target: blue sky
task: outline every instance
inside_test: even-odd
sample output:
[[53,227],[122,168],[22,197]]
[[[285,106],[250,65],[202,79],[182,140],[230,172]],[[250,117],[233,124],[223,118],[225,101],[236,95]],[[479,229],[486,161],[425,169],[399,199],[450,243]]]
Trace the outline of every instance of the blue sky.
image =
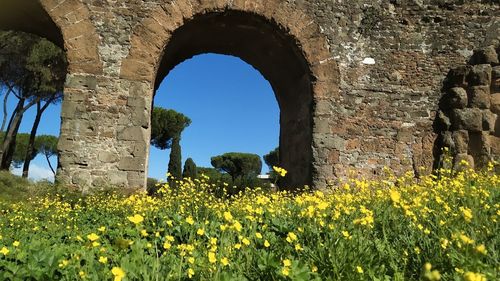
[[[210,167],[210,157],[227,152],[241,152],[254,153],[262,156],[278,146],[279,140],[279,109],[275,96],[269,83],[258,71],[237,57],[212,54],[204,54],[185,61],[173,69],[163,81],[155,97],[155,106],[173,109],[186,115],[192,120],[192,124],[183,133],[181,143],[182,148],[183,162],[190,156],[198,166]],[[150,153],[149,176],[160,179],[165,178],[170,150],[162,151],[152,147]],[[60,104],[51,106],[44,115],[37,134],[47,134],[58,135],[60,128]],[[36,179],[49,177],[51,173],[44,158],[38,156],[32,163],[29,176]],[[34,118],[34,108],[25,115],[19,132],[29,132]],[[13,109],[15,100],[12,96],[8,106]],[[263,162],[263,173],[267,171],[267,167]],[[56,166],[56,158],[52,163]]]

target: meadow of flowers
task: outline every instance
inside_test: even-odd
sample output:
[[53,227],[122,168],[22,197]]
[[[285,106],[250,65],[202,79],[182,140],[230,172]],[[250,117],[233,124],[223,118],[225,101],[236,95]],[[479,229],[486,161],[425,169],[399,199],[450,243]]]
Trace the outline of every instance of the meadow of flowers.
[[379,181],[350,180],[324,191],[305,190],[296,193],[249,190],[233,196],[217,196],[206,179],[185,180],[174,189],[164,184],[158,197],[136,194],[126,197],[110,193],[78,197],[53,194],[16,202],[0,202],[0,280],[299,280],[500,280],[500,230],[498,221],[500,214],[500,177],[490,170],[479,173],[469,170],[457,174],[441,169],[439,176],[432,175],[416,179],[411,174],[397,178],[389,174]]

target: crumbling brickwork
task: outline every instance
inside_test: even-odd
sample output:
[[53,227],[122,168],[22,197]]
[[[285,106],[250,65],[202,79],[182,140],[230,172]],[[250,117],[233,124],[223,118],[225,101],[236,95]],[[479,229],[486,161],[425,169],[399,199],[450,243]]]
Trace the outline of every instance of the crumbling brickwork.
[[[44,11],[60,29],[70,65],[63,104],[58,180],[84,187],[94,187],[110,184],[127,188],[144,187],[147,173],[151,106],[155,87],[174,65],[198,53],[217,52],[239,56],[261,71],[273,86],[281,108],[281,153],[285,159],[283,165],[290,170],[290,185],[312,183],[319,188],[331,181],[355,173],[361,176],[375,176],[386,166],[399,173],[414,169],[417,173],[430,171],[435,160],[434,145],[440,131],[434,131],[433,123],[438,113],[444,79],[450,69],[466,65],[474,50],[491,45],[498,45],[500,32],[499,5],[497,1],[429,0],[328,0],[283,1],[279,0],[39,0]],[[469,148],[471,144],[471,130],[482,136],[488,130],[490,154],[498,153],[498,141],[484,123],[474,124],[476,117],[486,118],[488,126],[499,123],[495,110],[496,93],[490,89],[490,102],[485,101],[486,85],[480,84],[471,89],[462,89],[475,97],[463,112],[454,109],[457,121],[463,117],[472,124],[452,123],[457,128],[443,130],[464,138],[467,130],[469,139],[463,153],[475,157]],[[463,91],[457,89],[455,95],[463,95]],[[492,76],[497,75],[490,63]],[[484,114],[488,106],[492,114]]]

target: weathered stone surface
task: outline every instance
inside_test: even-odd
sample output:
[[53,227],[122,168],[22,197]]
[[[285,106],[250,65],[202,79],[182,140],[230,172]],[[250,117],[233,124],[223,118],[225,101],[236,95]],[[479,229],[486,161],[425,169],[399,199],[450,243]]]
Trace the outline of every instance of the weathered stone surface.
[[492,70],[492,82],[491,89],[492,93],[500,93],[500,66],[494,66]]
[[500,114],[500,93],[494,93],[496,94],[492,94],[491,97],[490,102],[491,100],[491,104],[490,108],[492,112],[496,114]]
[[449,130],[451,126],[451,122],[449,117],[442,111],[440,109],[437,114],[434,127],[438,131],[447,131]]
[[[374,176],[387,164],[398,173],[422,164],[429,165],[429,151],[435,135],[433,125],[436,115],[444,125],[438,128],[452,133],[456,129],[476,131],[491,127],[491,115],[481,112],[479,120],[473,108],[472,114],[464,105],[487,108],[485,102],[460,97],[453,108],[463,110],[455,120],[446,108],[440,108],[446,115],[437,113],[441,89],[491,85],[491,111],[498,114],[496,67],[488,75],[488,64],[496,64],[492,48],[476,52],[477,66],[463,65],[469,60],[473,50],[496,42],[498,5],[489,1],[463,1],[446,4],[449,9],[443,9],[441,1],[345,1],[215,0],[211,1],[167,0],[120,1],[120,5],[111,5],[105,1],[67,0],[63,1],[41,0],[37,1],[20,1],[19,11],[3,9],[6,4],[0,4],[0,28],[4,27],[5,12],[20,15],[14,26],[57,41],[67,49],[69,70],[61,131],[61,157],[58,177],[68,183],[75,182],[97,186],[117,171],[120,178],[112,181],[123,188],[144,184],[147,144],[149,137],[149,118],[154,90],[167,73],[180,62],[197,54],[212,52],[237,56],[254,66],[270,81],[280,105],[281,115],[281,145],[291,170],[289,176],[304,184],[314,178],[324,183],[338,177],[346,176],[352,167],[362,176]],[[38,24],[36,10],[24,8],[39,1],[54,24]],[[456,69],[450,73],[443,83],[444,73],[449,69]],[[30,18],[29,25],[22,19]],[[458,141],[450,139],[455,147]]]
[[467,78],[469,86],[491,86],[492,68],[490,64],[479,64],[481,65],[477,65],[473,66]]
[[454,152],[460,154],[467,154],[468,150],[469,136],[468,131],[464,130],[458,130],[460,131],[455,131],[452,133],[452,137],[454,145]]
[[477,108],[486,109],[490,108],[490,87],[489,85],[487,86],[474,86],[469,89],[469,97],[470,95],[469,103],[469,107],[473,107]]
[[473,169],[475,166],[475,164],[473,156],[466,154],[457,154],[454,159],[453,168],[454,169],[458,171],[471,168]]
[[489,110],[484,110],[483,113],[483,130],[485,131],[494,133],[495,132],[495,128],[498,117],[498,116],[499,115],[495,114]]
[[445,109],[459,108],[460,109],[466,108],[468,104],[468,96],[467,92],[464,88],[458,87],[454,87],[450,89],[449,89],[443,97],[440,102],[440,108]]
[[451,126],[453,130],[466,130],[474,132],[481,132],[482,128],[483,114],[481,110],[476,108],[468,108],[464,109],[456,109],[452,110],[451,116],[452,124]]
[[483,49],[475,50],[473,55],[470,61],[470,64],[474,65],[481,64],[497,64],[499,63],[499,59],[496,51],[494,47],[495,46],[489,46]]

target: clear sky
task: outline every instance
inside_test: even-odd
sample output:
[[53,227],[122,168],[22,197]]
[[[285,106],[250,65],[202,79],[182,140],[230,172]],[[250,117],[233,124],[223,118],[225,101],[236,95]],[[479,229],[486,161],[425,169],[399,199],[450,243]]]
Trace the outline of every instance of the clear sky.
[[[181,142],[183,162],[190,156],[198,166],[210,167],[210,157],[228,152],[241,152],[254,153],[262,156],[277,147],[279,142],[279,109],[275,96],[269,83],[258,71],[237,57],[212,54],[204,54],[185,61],[173,69],[163,81],[155,96],[155,106],[173,109],[186,115],[192,120],[192,124],[183,133]],[[149,168],[149,176],[160,179],[165,178],[170,150],[161,151],[151,146]],[[38,134],[47,134],[58,135],[60,128],[60,104],[51,106],[46,112],[39,128]],[[44,158],[38,156],[32,163],[30,170],[30,177],[35,179],[51,177],[51,173]],[[20,132],[29,132],[34,118],[34,110],[29,110],[23,120]],[[10,97],[9,108],[14,108],[15,98]],[[267,167],[263,162],[263,173],[267,171]],[[57,162],[55,158],[51,161],[55,167]]]

